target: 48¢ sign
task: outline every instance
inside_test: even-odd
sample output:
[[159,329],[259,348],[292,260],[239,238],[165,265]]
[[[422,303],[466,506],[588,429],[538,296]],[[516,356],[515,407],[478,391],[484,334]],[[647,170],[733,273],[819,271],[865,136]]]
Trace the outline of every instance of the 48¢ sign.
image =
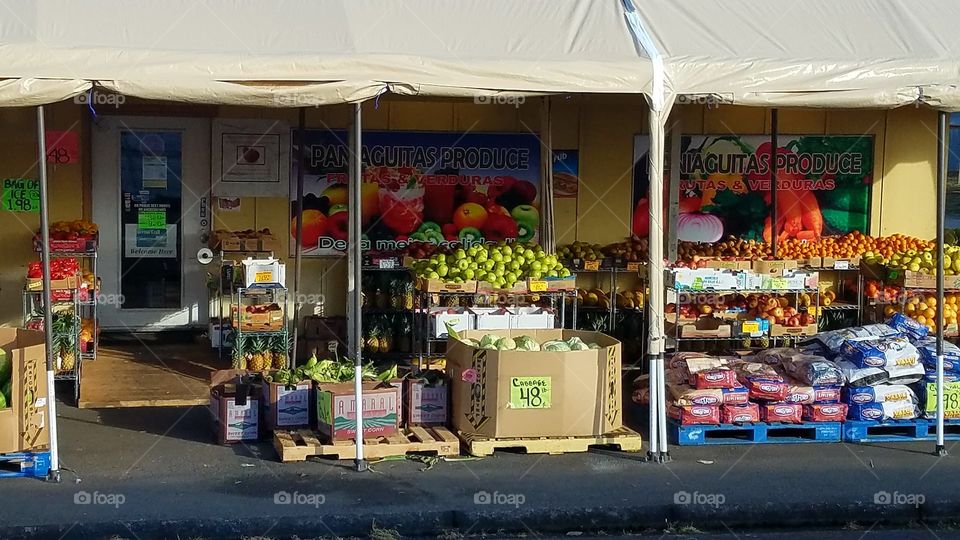
[[15,212],[30,212],[37,213],[40,209],[40,197],[39,182],[36,180],[17,178],[8,178],[3,180],[3,184],[2,205],[4,210]]
[[510,396],[509,407],[516,409],[542,409],[551,407],[551,377],[512,377],[510,383]]

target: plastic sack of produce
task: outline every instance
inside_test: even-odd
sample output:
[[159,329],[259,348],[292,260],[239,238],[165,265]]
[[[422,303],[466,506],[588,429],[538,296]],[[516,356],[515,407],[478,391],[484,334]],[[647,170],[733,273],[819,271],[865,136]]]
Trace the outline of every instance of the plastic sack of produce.
[[886,370],[879,368],[861,368],[848,361],[839,361],[838,365],[843,373],[846,383],[853,386],[871,386],[886,383],[889,377]]
[[904,402],[917,403],[917,396],[911,388],[905,385],[886,384],[884,385],[861,387],[846,387],[843,392],[844,396],[844,401],[849,404],[883,403],[888,402]]
[[802,418],[804,421],[817,422],[841,422],[846,418],[848,411],[848,405],[841,403],[825,403],[823,404],[812,404],[803,406]]
[[844,384],[844,374],[837,364],[819,355],[807,355],[800,354],[784,358],[781,364],[783,370],[793,378],[812,386],[835,386]]
[[884,369],[887,373],[887,382],[891,384],[897,384],[906,385],[915,383],[921,380],[926,371],[922,364],[916,364],[914,365],[889,367]]
[[733,388],[737,386],[737,378],[736,373],[727,367],[721,366],[692,373],[692,378],[691,383],[698,389]]
[[885,338],[869,338],[857,340],[848,340],[841,346],[841,355],[846,360],[861,368],[874,367],[884,368],[896,366],[907,366],[919,363],[919,352],[905,337],[887,337]]
[[814,343],[819,344],[822,348],[835,353],[839,352],[843,344],[847,341],[853,339],[887,337],[893,337],[902,335],[899,331],[888,325],[882,323],[863,326],[834,330],[817,334],[814,338]]
[[747,403],[740,405],[724,405],[720,407],[721,418],[721,422],[725,424],[754,423],[760,421],[760,408],[758,404],[754,403]]
[[802,405],[797,404],[775,403],[770,404],[760,404],[761,420],[767,422],[802,423]]
[[930,330],[927,326],[922,324],[908,316],[898,312],[893,314],[888,322],[888,325],[904,334],[906,336],[913,340],[921,339],[927,336]]
[[849,405],[847,418],[850,420],[869,421],[877,421],[877,422],[889,420],[914,419],[920,414],[917,405],[909,401],[898,401],[896,402],[854,404]]
[[720,424],[720,407],[715,405],[696,405],[686,406],[670,405],[667,409],[667,413],[669,417],[677,421],[682,425],[713,425]]

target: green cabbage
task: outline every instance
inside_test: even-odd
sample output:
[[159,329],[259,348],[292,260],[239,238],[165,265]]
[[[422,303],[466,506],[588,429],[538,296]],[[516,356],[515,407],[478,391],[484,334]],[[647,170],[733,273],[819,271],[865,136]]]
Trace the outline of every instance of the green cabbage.
[[12,360],[9,358],[4,350],[0,349],[0,386],[10,380],[12,371]]
[[528,351],[541,351],[540,345],[535,339],[531,337],[526,335],[522,335],[514,339],[516,346],[517,350]]
[[513,350],[517,349],[517,345],[513,339],[509,337],[504,337],[497,341],[496,346],[497,350]]
[[570,346],[566,342],[559,340],[552,340],[542,344],[541,350],[545,351],[556,352],[566,352],[571,350]]
[[601,347],[596,343],[589,343],[588,345],[589,349],[594,350],[600,349]]
[[461,338],[461,342],[475,348],[480,348],[481,346],[479,341],[473,338]]
[[483,336],[479,342],[479,347],[485,349],[495,349],[497,348],[496,344],[502,337],[494,334],[488,334]]
[[0,393],[0,409],[8,408],[8,404],[5,395],[2,393]]
[[575,351],[588,350],[589,348],[587,344],[583,342],[581,338],[575,336],[570,338],[567,343],[571,351]]

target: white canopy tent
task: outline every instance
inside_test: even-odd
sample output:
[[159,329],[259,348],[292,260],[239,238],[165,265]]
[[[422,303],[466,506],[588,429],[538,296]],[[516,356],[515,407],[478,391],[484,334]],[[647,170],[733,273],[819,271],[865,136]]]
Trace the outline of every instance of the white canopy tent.
[[[45,196],[46,172],[43,163],[43,104],[69,99],[94,87],[140,98],[178,102],[270,107],[301,107],[354,102],[350,140],[352,149],[361,147],[360,103],[388,91],[403,95],[470,97],[486,95],[545,95],[563,93],[650,93],[652,68],[626,26],[622,0],[469,0],[465,1],[427,0],[388,2],[377,0],[278,0],[267,5],[246,0],[193,1],[103,0],[81,3],[64,0],[11,0],[3,5],[7,13],[0,21],[0,106],[38,106],[41,190]],[[355,212],[348,258],[352,343],[360,343],[360,277],[359,214]],[[59,468],[55,410],[50,406],[52,468],[55,476]],[[359,151],[353,153],[351,203],[359,201]],[[41,196],[41,235],[47,237],[47,203]],[[43,246],[44,276],[49,280],[49,254]],[[362,438],[357,439],[357,464],[363,466]],[[359,376],[360,350],[353,347],[358,366],[356,392],[360,392]],[[358,410],[357,429],[363,424]],[[52,361],[47,360],[52,382]]]
[[[630,0],[638,12],[636,19],[650,39],[644,42],[648,56],[664,65],[662,78],[655,73],[652,94],[693,96],[708,95],[730,104],[771,107],[891,108],[911,104],[924,104],[941,110],[938,169],[938,236],[942,262],[943,215],[946,143],[945,110],[960,110],[960,40],[956,40],[955,21],[960,20],[960,3],[949,0],[918,2],[907,0],[806,0],[802,2],[783,0],[744,0],[676,2],[671,0]],[[662,237],[662,153],[665,124],[671,106],[668,98],[659,115],[660,127],[651,118],[650,203],[650,238]],[[651,306],[649,314],[651,353],[662,350],[657,344],[663,337],[662,257],[651,245],[650,267]],[[664,413],[661,394],[656,409],[660,429],[654,430],[651,419],[651,448],[666,448],[666,439],[656,440],[654,434],[664,435]],[[942,349],[938,351],[938,411],[942,411]],[[651,375],[651,401],[663,387],[663,373]],[[943,453],[943,414],[939,414],[937,453]],[[937,330],[942,348],[942,318]],[[942,270],[939,296],[942,305]]]

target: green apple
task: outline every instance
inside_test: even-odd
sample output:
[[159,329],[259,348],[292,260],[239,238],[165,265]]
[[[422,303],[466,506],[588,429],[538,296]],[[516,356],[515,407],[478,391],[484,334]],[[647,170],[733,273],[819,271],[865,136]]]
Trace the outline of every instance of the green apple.
[[517,205],[511,212],[511,217],[517,222],[519,234],[518,240],[522,242],[526,242],[533,239],[539,226],[540,219],[539,212],[536,208],[530,205]]

